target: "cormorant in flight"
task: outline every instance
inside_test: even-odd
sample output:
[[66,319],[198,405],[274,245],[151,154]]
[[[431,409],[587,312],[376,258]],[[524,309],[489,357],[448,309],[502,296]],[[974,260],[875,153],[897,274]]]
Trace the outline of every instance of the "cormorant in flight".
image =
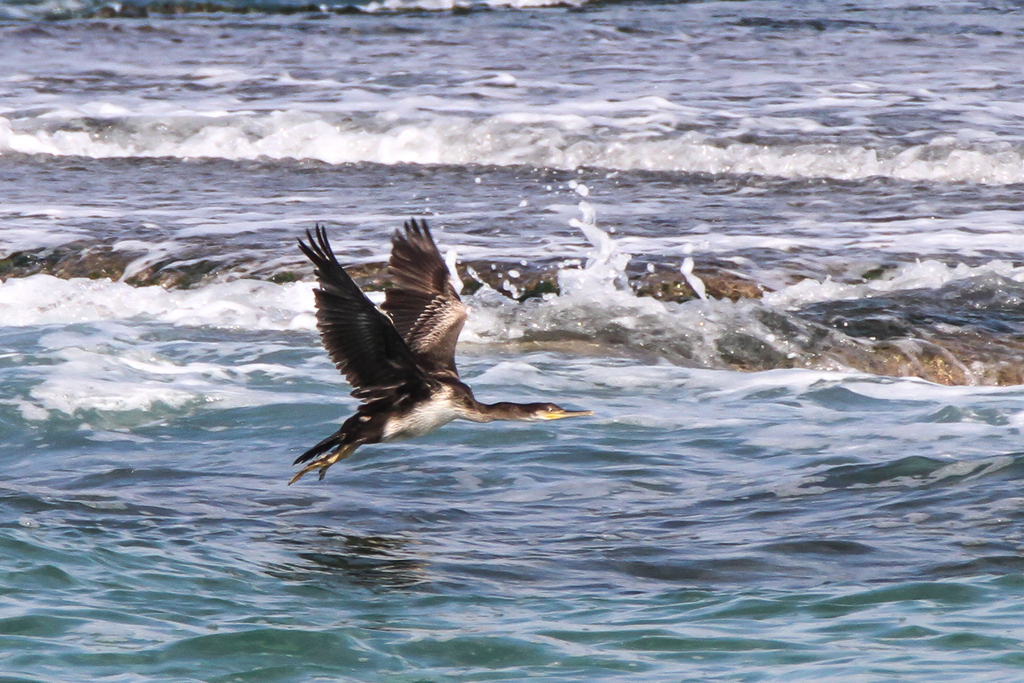
[[435,244],[425,221],[412,219],[393,235],[389,271],[395,286],[387,290],[380,310],[369,300],[340,265],[331,248],[324,227],[317,225],[314,233],[306,232],[309,244],[299,241],[300,250],[313,262],[320,287],[315,291],[317,326],[329,356],[353,388],[352,395],[362,401],[355,414],[346,420],[338,431],[299,456],[294,464],[309,463],[291,478],[289,485],[316,468],[321,480],[333,464],[351,455],[360,445],[412,438],[427,434],[458,418],[482,423],[497,420],[545,420],[591,415],[593,411],[570,411],[550,403],[481,403],[474,398],[472,390],[460,380],[454,361],[456,342],[466,319],[466,309],[450,281],[449,271]]

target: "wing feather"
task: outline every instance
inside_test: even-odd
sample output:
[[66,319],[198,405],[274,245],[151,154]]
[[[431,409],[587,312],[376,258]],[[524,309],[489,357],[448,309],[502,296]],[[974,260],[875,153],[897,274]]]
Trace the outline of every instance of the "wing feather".
[[307,231],[308,245],[300,240],[299,247],[314,265],[320,288],[315,289],[317,326],[328,355],[353,388],[353,396],[368,401],[400,393],[408,393],[424,382],[424,374],[417,364],[416,359],[391,320],[374,306],[337,261],[323,227],[317,224],[314,234]]
[[388,267],[395,286],[387,290],[382,308],[391,318],[395,326],[417,360],[428,372],[458,375],[454,359],[456,343],[466,320],[466,309],[450,281],[450,272],[433,239],[426,221],[413,219],[404,223],[404,230],[396,231],[392,239],[392,252]]

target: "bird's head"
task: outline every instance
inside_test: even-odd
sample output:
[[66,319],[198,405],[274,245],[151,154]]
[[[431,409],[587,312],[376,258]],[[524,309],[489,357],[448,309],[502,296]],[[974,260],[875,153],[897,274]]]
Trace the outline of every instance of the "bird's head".
[[567,410],[551,403],[534,403],[524,404],[503,402],[492,404],[477,404],[477,410],[469,414],[468,419],[483,422],[495,420],[526,421],[552,420],[570,417],[593,415],[593,411],[586,410],[580,411]]
[[521,405],[523,420],[553,420],[572,417],[593,415],[593,411],[589,410],[575,411],[562,408],[554,404],[548,403],[533,403]]

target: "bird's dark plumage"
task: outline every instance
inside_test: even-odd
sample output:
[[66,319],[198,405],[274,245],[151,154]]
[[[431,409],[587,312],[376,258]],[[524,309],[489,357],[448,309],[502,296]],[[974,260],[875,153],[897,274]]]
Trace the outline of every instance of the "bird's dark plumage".
[[290,484],[312,469],[319,469],[321,480],[329,467],[364,444],[415,437],[430,432],[458,417],[472,421],[553,419],[592,414],[588,411],[568,411],[551,404],[478,403],[469,387],[459,379],[454,359],[456,343],[466,319],[466,310],[450,280],[449,271],[434,242],[426,222],[411,219],[393,237],[389,271],[395,286],[387,290],[381,312],[365,295],[337,261],[322,225],[306,235],[309,245],[300,240],[299,247],[314,265],[320,288],[315,290],[318,330],[331,359],[353,388],[352,395],[363,402],[338,431],[298,457],[295,464],[310,462],[291,479]]
[[386,395],[408,384],[422,383],[425,374],[393,323],[364,294],[337,261],[323,227],[317,226],[314,234],[307,233],[310,244],[299,242],[300,249],[313,262],[320,287],[314,291],[317,311],[317,326],[328,355],[353,388],[353,397],[372,400],[376,396]]
[[396,286],[387,290],[382,308],[386,312],[424,370],[433,373],[446,371],[454,377],[458,377],[454,359],[456,342],[466,320],[466,310],[451,282],[448,268],[433,240],[425,221],[411,220],[405,223],[404,232],[396,231],[392,239],[392,252],[389,263],[389,270]]

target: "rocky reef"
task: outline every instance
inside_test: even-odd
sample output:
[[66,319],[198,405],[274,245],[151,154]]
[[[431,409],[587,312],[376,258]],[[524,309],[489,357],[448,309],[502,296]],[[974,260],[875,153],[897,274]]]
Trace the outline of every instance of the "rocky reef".
[[[583,329],[570,341],[622,348],[623,352],[651,354],[682,364],[752,371],[797,367],[861,371],[884,376],[915,377],[946,385],[1004,385],[1024,383],[1024,284],[995,276],[965,280],[934,289],[906,290],[882,296],[828,301],[785,310],[756,302],[771,290],[727,261],[704,257],[692,273],[700,278],[710,299],[752,304],[743,309],[743,318],[724,325],[713,335],[676,326],[630,328],[610,319]],[[312,279],[311,266],[296,256],[270,261],[258,254],[209,257],[219,252],[212,245],[196,244],[170,254],[140,243],[75,242],[56,247],[12,252],[0,258],[0,279],[25,277],[41,273],[59,277],[121,280],[129,285],[187,289],[218,281],[246,278],[282,283]],[[559,292],[559,271],[583,265],[553,260],[533,263],[471,260],[458,264],[458,275],[468,296],[486,287],[520,304]],[[677,264],[640,257],[629,262],[621,279],[635,295],[680,304],[698,297]],[[380,291],[391,286],[385,262],[348,265],[347,270],[364,290]],[[561,335],[526,335],[521,343],[558,345],[573,337],[563,329]],[[865,272],[864,281],[876,275]]]

